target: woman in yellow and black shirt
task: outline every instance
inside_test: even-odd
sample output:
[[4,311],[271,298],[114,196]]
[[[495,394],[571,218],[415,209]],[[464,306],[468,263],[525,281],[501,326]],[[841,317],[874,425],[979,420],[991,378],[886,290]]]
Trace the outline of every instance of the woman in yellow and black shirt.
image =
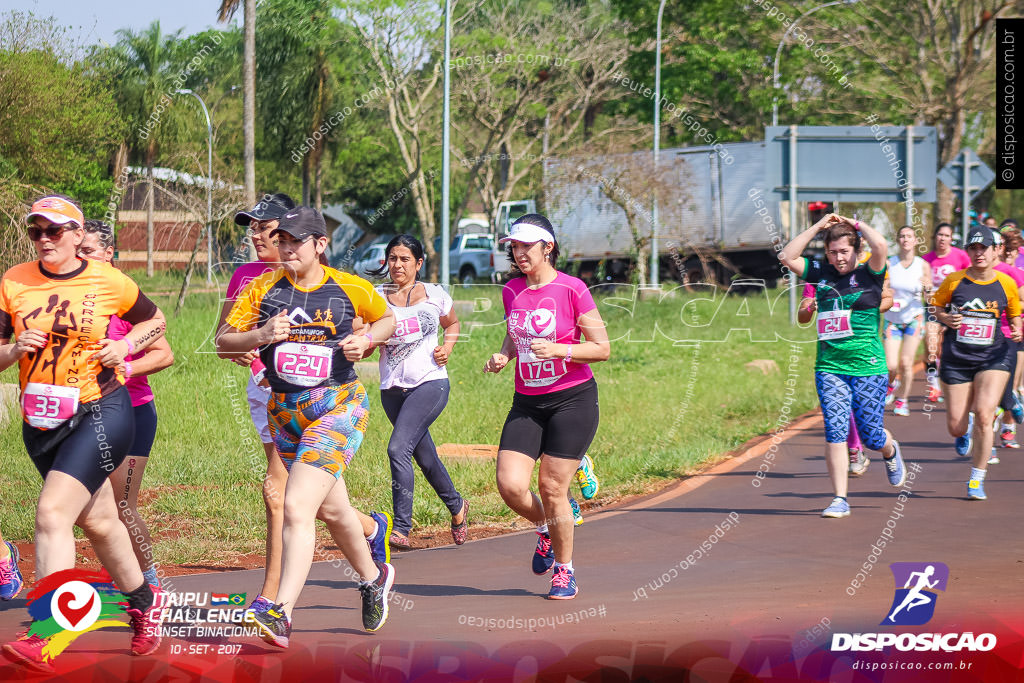
[[[946,398],[948,431],[957,439],[957,453],[973,458],[967,493],[968,500],[985,500],[984,480],[993,439],[992,423],[1012,367],[1007,353],[1016,353],[1016,346],[1008,343],[1000,328],[999,318],[1005,309],[1014,341],[1021,341],[1021,305],[1016,284],[1008,275],[996,271],[998,235],[988,227],[978,226],[969,233],[966,247],[972,266],[947,276],[931,299],[930,317],[951,330],[944,335],[940,376]],[[973,412],[973,431],[969,416]]]
[[[385,301],[366,280],[321,265],[320,258],[329,243],[321,213],[305,206],[287,212],[271,235],[277,237],[281,268],[256,278],[238,298],[217,337],[217,352],[225,358],[258,348],[272,392],[268,407],[272,437],[289,474],[285,491],[282,569],[276,604],[266,611],[253,614],[264,640],[281,648],[289,645],[292,612],[308,575],[314,550],[316,517],[324,519],[333,537],[361,579],[363,626],[371,632],[381,628],[387,616],[387,597],[394,580],[394,569],[388,562],[374,562],[354,508],[350,504],[343,475],[366,430],[369,402],[352,366],[373,343],[388,340],[394,329],[394,318]],[[355,316],[370,324],[368,333],[353,334]]]

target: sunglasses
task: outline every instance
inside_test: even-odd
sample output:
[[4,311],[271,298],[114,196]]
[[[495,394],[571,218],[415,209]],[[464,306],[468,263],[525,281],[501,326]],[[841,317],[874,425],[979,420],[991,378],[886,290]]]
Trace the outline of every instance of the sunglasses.
[[61,238],[65,230],[64,226],[52,225],[45,228],[41,228],[33,226],[27,227],[27,233],[30,240],[34,242],[41,240],[44,235],[51,241],[56,241]]

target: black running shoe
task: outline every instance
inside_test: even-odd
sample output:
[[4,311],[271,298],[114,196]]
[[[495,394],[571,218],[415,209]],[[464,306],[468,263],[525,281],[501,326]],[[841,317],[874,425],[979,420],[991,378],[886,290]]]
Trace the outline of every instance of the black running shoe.
[[291,628],[291,624],[283,609],[283,605],[274,605],[264,612],[252,612],[252,619],[259,629],[261,638],[268,643],[283,648],[288,648]]
[[379,575],[374,581],[359,585],[362,601],[362,618],[364,629],[371,632],[375,631],[381,628],[387,620],[389,595],[394,582],[395,572],[393,566],[385,562],[378,562]]

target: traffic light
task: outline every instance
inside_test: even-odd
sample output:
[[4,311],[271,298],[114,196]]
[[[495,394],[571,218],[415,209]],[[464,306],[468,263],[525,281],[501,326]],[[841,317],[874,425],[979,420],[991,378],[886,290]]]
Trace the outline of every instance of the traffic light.
[[814,201],[808,203],[808,207],[810,222],[812,225],[820,220],[826,215],[834,211],[834,207],[833,203],[829,202]]

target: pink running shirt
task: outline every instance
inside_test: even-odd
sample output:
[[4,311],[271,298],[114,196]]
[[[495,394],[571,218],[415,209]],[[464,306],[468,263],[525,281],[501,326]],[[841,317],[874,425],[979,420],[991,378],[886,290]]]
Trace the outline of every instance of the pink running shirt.
[[592,378],[594,374],[587,363],[566,362],[563,358],[539,360],[530,351],[531,342],[538,338],[565,344],[579,343],[583,337],[577,320],[581,315],[596,309],[596,305],[584,282],[559,271],[554,281],[535,289],[528,287],[526,276],[513,278],[503,287],[502,296],[508,332],[515,344],[517,355],[515,382],[515,392],[527,395],[540,395],[568,389]]
[[[148,376],[131,376],[126,380],[125,385],[129,393],[133,407],[138,407],[154,400],[154,394],[148,382]],[[123,339],[134,326],[115,315],[110,318],[107,333],[107,338],[115,340]],[[125,356],[126,361],[133,362],[145,355],[146,351]]]
[[[266,273],[276,270],[276,266],[261,261],[242,263],[233,273],[227,288],[226,296],[229,301],[235,301],[253,280]],[[258,357],[250,364],[250,372],[254,377],[260,374],[266,367]]]
[[964,250],[955,247],[951,247],[950,252],[944,257],[938,257],[934,251],[930,252],[922,257],[927,262],[928,262],[932,269],[933,288],[937,289],[944,279],[949,275],[955,272],[966,269],[971,265],[970,258]]

